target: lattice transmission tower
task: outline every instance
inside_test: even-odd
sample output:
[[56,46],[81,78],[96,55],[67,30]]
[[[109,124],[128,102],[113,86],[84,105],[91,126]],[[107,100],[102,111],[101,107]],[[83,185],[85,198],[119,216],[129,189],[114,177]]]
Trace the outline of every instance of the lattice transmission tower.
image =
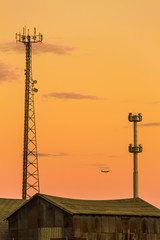
[[25,79],[25,103],[24,126],[24,138],[23,161],[23,177],[22,198],[24,199],[28,199],[35,194],[35,193],[40,192],[39,179],[38,161],[37,146],[36,131],[35,116],[34,97],[34,93],[38,91],[38,89],[34,87],[37,82],[36,80],[33,80],[32,75],[32,45],[33,43],[42,42],[42,35],[40,32],[37,36],[36,32],[36,28],[34,28],[34,35],[30,35],[29,32],[29,28],[26,34],[26,28],[27,27],[23,28],[23,34],[19,33],[16,33],[16,41],[24,43],[26,50],[26,60]]

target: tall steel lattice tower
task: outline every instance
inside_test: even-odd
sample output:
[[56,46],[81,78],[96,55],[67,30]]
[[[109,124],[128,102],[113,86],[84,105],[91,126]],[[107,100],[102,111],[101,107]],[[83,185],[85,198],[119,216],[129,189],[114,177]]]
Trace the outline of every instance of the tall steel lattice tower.
[[37,81],[32,79],[32,45],[33,43],[42,42],[42,35],[40,32],[37,36],[36,32],[36,28],[34,28],[34,35],[31,36],[29,33],[29,29],[26,34],[26,28],[23,28],[23,32],[22,36],[21,33],[16,33],[16,41],[24,43],[24,44],[26,48],[26,60],[25,79],[25,105],[24,128],[24,139],[23,162],[23,181],[22,198],[24,199],[28,199],[35,194],[35,193],[40,192],[39,181],[38,161],[37,146],[36,131],[35,116],[34,97],[34,93],[38,91],[39,90],[33,86],[37,83]]
[[132,113],[129,113],[128,118],[129,121],[132,122],[133,122],[134,128],[133,127],[134,133],[134,145],[133,147],[131,143],[129,146],[129,152],[132,153],[133,153],[134,166],[133,179],[133,194],[134,198],[138,198],[138,153],[141,153],[142,151],[142,147],[140,143],[138,147],[137,140],[137,122],[138,122],[142,121],[142,117],[141,113],[138,113],[138,115],[132,115]]

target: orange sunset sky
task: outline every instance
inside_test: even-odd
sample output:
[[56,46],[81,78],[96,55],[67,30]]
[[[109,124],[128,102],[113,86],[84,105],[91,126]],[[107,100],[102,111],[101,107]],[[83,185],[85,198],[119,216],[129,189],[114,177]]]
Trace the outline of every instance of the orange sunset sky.
[[[133,154],[128,152],[128,145],[133,143],[133,124],[128,121],[128,112],[142,112],[143,121],[138,124],[138,143],[143,145],[143,152],[138,155],[139,165],[139,197],[160,208],[160,71],[160,0],[36,0],[13,0],[1,1],[1,8],[0,21],[1,25],[0,44],[0,106],[1,110],[0,131],[0,198],[21,198],[22,192],[23,141],[24,125],[24,87],[25,49],[22,43],[15,43],[15,33],[20,31],[26,25],[32,35],[34,27],[43,34],[44,39],[42,44],[34,44],[33,49],[33,77],[38,81],[37,86],[39,90],[35,97],[37,138],[38,142],[40,185],[41,193],[64,197],[86,199],[110,199],[131,198],[133,194]],[[109,169],[110,173],[105,174],[101,173],[101,169]]]

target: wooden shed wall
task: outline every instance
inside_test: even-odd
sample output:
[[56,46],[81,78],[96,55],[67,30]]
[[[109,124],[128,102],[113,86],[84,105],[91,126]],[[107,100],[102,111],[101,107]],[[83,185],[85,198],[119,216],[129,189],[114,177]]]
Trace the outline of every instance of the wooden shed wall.
[[160,240],[160,218],[150,217],[128,217],[114,216],[82,215],[75,215],[73,218],[73,233],[75,237],[83,237],[89,240],[130,240],[134,239],[141,240],[141,239],[145,240]]
[[[9,218],[9,230],[10,240],[24,240],[50,240],[51,237],[69,237],[73,235],[72,232],[72,216],[66,212],[51,204],[39,197],[38,197],[33,199],[33,200],[29,202],[23,207]],[[49,237],[44,237],[47,236]]]

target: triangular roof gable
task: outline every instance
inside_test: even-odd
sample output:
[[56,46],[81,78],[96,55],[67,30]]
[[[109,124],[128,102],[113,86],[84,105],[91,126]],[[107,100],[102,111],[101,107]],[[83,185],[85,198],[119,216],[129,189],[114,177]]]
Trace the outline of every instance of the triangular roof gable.
[[[52,202],[48,199],[43,196],[43,194],[40,194],[38,193],[34,195],[28,200],[24,200],[27,202],[25,202],[19,207],[15,210],[8,216],[6,218],[7,221],[11,216],[17,212],[31,201],[35,198],[38,197],[39,197],[52,204],[54,203]],[[63,210],[69,213],[69,214],[73,214],[73,213],[64,208],[60,206],[55,203],[54,204],[55,206],[62,209]]]
[[72,215],[75,214],[82,214],[113,215],[122,215],[143,216],[147,216],[160,217],[160,209],[157,208],[145,201],[139,198],[134,199],[134,198],[127,199],[105,200],[88,200],[74,199],[58,197],[42,194],[37,193],[20,207],[10,214],[7,218],[8,219],[15,213],[35,198],[39,197]]

